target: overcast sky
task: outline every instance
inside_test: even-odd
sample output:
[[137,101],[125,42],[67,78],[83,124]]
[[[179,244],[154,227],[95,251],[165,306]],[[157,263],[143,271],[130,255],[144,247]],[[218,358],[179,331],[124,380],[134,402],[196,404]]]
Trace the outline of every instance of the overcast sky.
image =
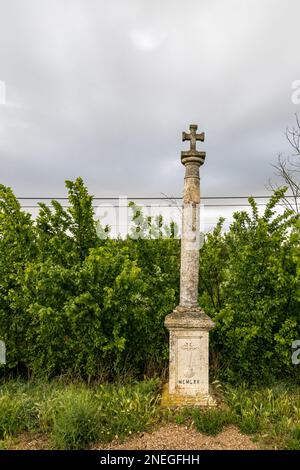
[[189,123],[197,123],[200,131],[206,131],[206,141],[198,146],[208,154],[201,172],[202,192],[204,196],[266,193],[265,185],[274,172],[271,166],[278,153],[290,151],[284,136],[285,127],[294,123],[294,113],[300,111],[300,105],[291,103],[292,83],[300,77],[299,59],[300,47],[300,0],[81,0],[0,0],[0,80],[6,85],[6,102],[0,105],[0,182],[13,187],[18,196],[65,196],[64,180],[82,176],[93,194],[97,196],[138,196],[181,195],[184,171],[180,161],[180,153],[188,144],[181,142],[181,132],[188,129]]

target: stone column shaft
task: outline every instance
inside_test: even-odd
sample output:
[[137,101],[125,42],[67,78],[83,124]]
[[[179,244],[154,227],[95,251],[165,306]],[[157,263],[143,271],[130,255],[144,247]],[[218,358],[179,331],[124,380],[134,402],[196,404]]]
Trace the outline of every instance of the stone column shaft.
[[199,209],[200,201],[200,192],[199,165],[194,164],[186,165],[186,173],[184,183],[183,208],[182,219],[181,254],[180,290],[180,306],[193,307],[198,306],[198,288],[199,266],[199,239],[200,213]]

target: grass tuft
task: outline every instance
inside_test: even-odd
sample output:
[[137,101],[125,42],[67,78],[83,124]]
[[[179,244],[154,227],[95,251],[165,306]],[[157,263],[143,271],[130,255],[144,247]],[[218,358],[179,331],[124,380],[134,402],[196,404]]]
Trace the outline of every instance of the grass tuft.
[[205,434],[215,436],[221,432],[222,432],[225,427],[233,423],[233,415],[229,411],[225,410],[213,409],[205,411],[197,409],[193,411],[192,415],[195,427],[197,431]]

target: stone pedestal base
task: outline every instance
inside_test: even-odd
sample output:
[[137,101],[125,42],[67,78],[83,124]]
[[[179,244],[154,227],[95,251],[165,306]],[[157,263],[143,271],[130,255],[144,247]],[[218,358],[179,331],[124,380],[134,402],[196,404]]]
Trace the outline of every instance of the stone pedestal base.
[[199,308],[188,308],[179,306],[170,314],[165,318],[165,326],[170,331],[169,374],[169,382],[168,389],[164,391],[162,405],[169,406],[213,406],[214,400],[210,395],[209,384],[209,332],[214,326],[212,320]]
[[178,393],[172,394],[169,393],[169,384],[165,383],[163,387],[161,403],[161,407],[166,408],[176,408],[185,406],[190,407],[201,407],[205,408],[210,407],[217,407],[217,402],[211,393],[207,395],[200,393],[194,396],[184,396]]

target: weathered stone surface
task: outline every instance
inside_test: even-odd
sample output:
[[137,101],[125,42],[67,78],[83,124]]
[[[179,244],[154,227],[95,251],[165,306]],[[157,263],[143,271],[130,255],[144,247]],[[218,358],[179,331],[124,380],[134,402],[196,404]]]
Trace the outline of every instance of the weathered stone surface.
[[210,331],[215,325],[208,315],[199,307],[189,307],[177,306],[174,311],[170,314],[166,316],[165,321],[165,325],[168,329],[171,328],[186,328],[203,330]]
[[169,384],[169,395],[176,395],[178,400],[178,396],[187,397],[201,397],[200,402],[206,401],[209,394],[209,339],[208,332],[214,327],[214,323],[204,311],[198,307],[195,308],[178,306],[171,314],[167,315],[165,321],[165,325],[170,332]]
[[165,325],[170,334],[169,384],[168,389],[164,389],[162,402],[163,406],[177,406],[186,405],[211,406],[215,403],[209,392],[209,332],[215,325],[198,305],[198,284],[199,262],[200,234],[199,230],[200,224],[200,188],[199,169],[205,158],[205,152],[196,151],[196,141],[204,141],[204,133],[197,134],[197,125],[191,124],[190,129],[190,134],[183,132],[183,140],[190,140],[190,150],[181,153],[181,160],[186,168],[184,187],[182,224],[180,285],[180,305],[170,314],[165,318]]
[[163,387],[162,395],[161,406],[165,408],[176,408],[184,406],[190,407],[194,406],[205,407],[213,407],[217,406],[217,400],[213,396],[213,392],[212,394],[211,390],[209,394],[198,393],[192,396],[188,395],[184,395],[180,392],[177,392],[170,394],[169,389],[169,385],[167,382]]

